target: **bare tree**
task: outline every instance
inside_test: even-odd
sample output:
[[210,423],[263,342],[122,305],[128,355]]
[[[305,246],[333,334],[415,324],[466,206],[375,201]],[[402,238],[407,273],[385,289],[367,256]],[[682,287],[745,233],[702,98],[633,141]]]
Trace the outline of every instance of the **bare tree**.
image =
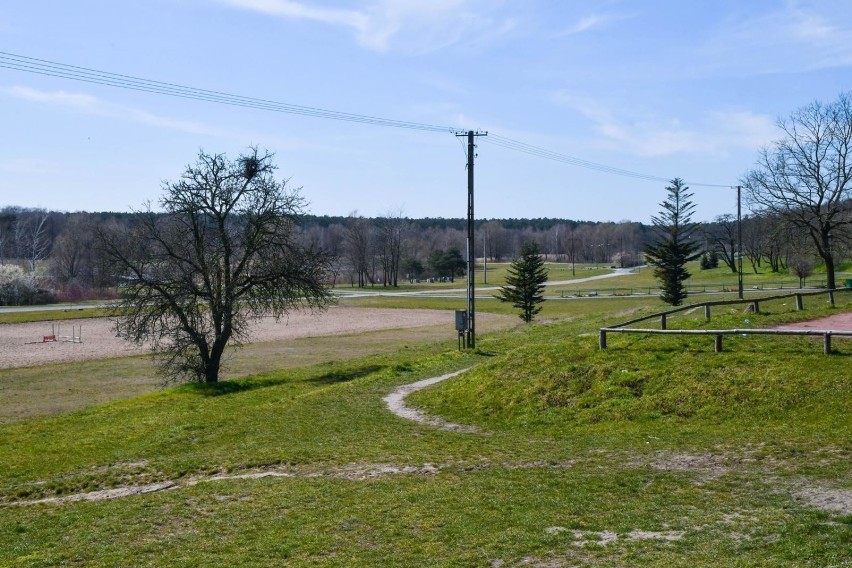
[[835,288],[835,253],[833,243],[847,238],[852,219],[846,211],[846,202],[852,195],[852,100],[849,93],[842,93],[836,101],[828,104],[814,102],[793,112],[788,119],[779,119],[778,125],[783,137],[762,150],[756,168],[746,175],[744,182],[753,205],[759,209],[773,213],[805,231],[813,242],[818,255],[825,263],[828,288]]
[[51,273],[58,284],[76,284],[86,287],[90,287],[94,279],[94,260],[95,250],[94,245],[95,229],[91,217],[86,214],[78,213],[72,215],[65,224],[64,228],[54,241],[50,257]]
[[14,234],[13,229],[14,222],[13,221],[14,217],[4,207],[4,210],[0,210],[0,265],[4,264],[13,244],[13,238]]
[[353,271],[357,276],[358,287],[365,287],[374,281],[370,273],[372,237],[372,228],[369,220],[362,217],[356,211],[351,213],[346,223],[346,231],[345,235],[346,247]]
[[814,268],[814,263],[811,257],[801,254],[795,254],[790,259],[790,269],[799,279],[799,286],[800,288],[804,287],[807,278],[813,274]]
[[397,287],[402,255],[402,244],[408,228],[408,220],[404,217],[402,208],[395,211],[390,211],[377,220],[379,241],[378,245],[383,275],[383,285]]
[[752,216],[743,218],[742,222],[743,248],[743,254],[748,259],[754,273],[758,273],[758,268],[761,267],[764,256],[767,256],[768,241],[767,234],[769,223],[764,216]]
[[737,234],[737,222],[735,217],[729,214],[725,214],[717,217],[711,225],[705,226],[705,235],[712,249],[716,251],[720,256],[722,260],[730,269],[732,273],[737,273],[737,258],[736,254]]
[[21,214],[16,218],[14,226],[14,237],[19,258],[27,261],[31,271],[35,271],[37,264],[48,256],[51,244],[48,232],[49,213],[43,210],[36,210]]
[[504,252],[506,238],[505,234],[506,232],[499,222],[495,221],[489,221],[482,224],[479,228],[479,235],[476,237],[481,244],[485,261],[499,261]]
[[155,353],[161,356],[161,369],[168,380],[187,377],[208,383],[218,382],[223,353],[229,341],[238,344],[247,337],[250,321],[268,315],[278,318],[298,308],[322,309],[331,299],[325,283],[330,263],[329,255],[302,245],[296,239],[295,226],[306,205],[298,190],[285,190],[285,182],[275,181],[271,154],[253,151],[229,162],[224,155],[213,155],[201,152],[196,163],[188,166],[179,182],[166,182],[160,204],[165,213],[156,213],[149,207],[137,214],[134,225],[126,229],[100,233],[100,245],[124,280],[122,300],[117,311],[118,331],[125,337],[138,343],[150,343]]

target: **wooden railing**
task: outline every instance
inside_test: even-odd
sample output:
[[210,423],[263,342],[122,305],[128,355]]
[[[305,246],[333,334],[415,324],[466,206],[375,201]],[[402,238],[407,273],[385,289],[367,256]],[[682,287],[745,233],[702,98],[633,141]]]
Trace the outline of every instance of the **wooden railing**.
[[[712,307],[726,305],[749,304],[752,312],[759,314],[761,302],[784,299],[795,298],[797,312],[803,309],[803,297],[828,294],[830,305],[835,306],[835,293],[850,292],[849,289],[841,288],[832,290],[824,290],[813,292],[800,292],[793,294],[769,296],[758,298],[714,301],[692,304],[649,315],[599,329],[599,349],[607,349],[607,333],[628,333],[690,335],[712,335],[714,339],[714,351],[722,352],[722,336],[739,334],[746,335],[823,335],[823,350],[826,355],[831,352],[831,336],[852,336],[852,331],[776,329],[762,329],[684,330],[667,330],[667,316],[685,311],[703,307],[706,321],[710,321]],[[660,329],[634,328],[626,327],[631,325],[658,318],[660,323]]]

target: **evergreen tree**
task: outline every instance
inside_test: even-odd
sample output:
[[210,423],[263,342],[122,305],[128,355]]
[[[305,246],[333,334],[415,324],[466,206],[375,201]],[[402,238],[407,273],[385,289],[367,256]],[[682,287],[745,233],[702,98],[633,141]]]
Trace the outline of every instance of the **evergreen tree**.
[[719,264],[719,256],[717,250],[711,250],[709,254],[708,261],[708,268],[713,269],[718,268]]
[[533,243],[526,243],[522,246],[520,257],[510,265],[506,279],[506,285],[500,288],[500,293],[496,297],[504,302],[512,302],[513,306],[521,310],[520,318],[529,323],[542,309],[539,304],[544,301],[543,295],[544,285],[548,278],[547,271],[544,267],[544,262],[539,252],[537,245]]
[[448,278],[452,283],[455,277],[465,274],[466,263],[458,248],[452,247],[446,251],[439,249],[433,251],[428,260],[429,266],[437,278]]
[[719,257],[718,253],[714,250],[710,250],[709,252],[705,251],[701,256],[700,261],[700,269],[705,270],[718,268],[719,262]]
[[690,220],[695,206],[689,199],[693,196],[680,178],[675,178],[667,188],[668,198],[660,204],[663,209],[652,221],[660,239],[645,248],[646,261],[654,267],[654,276],[660,281],[663,301],[675,306],[680,305],[687,295],[683,282],[691,276],[685,267],[687,262],[694,260],[700,256],[698,249],[701,243],[688,240],[699,226]]

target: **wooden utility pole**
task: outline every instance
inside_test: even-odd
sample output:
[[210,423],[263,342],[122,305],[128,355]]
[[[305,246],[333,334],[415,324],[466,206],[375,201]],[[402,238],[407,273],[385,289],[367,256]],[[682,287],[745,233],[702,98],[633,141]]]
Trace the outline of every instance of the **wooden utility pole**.
[[464,134],[456,133],[456,136],[466,136],[468,141],[467,150],[468,194],[467,231],[467,316],[466,348],[475,348],[475,291],[474,274],[475,260],[474,237],[474,173],[475,145],[474,141],[476,136],[486,136],[488,132],[475,132],[471,130]]
[[741,199],[741,186],[737,185],[737,220],[738,242],[738,298],[743,299],[744,290],[743,289],[743,263],[742,258],[743,254],[742,239]]

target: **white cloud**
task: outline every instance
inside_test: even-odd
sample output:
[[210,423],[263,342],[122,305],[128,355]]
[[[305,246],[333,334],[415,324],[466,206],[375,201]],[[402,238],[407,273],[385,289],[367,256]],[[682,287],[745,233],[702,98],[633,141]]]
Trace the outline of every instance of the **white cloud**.
[[852,5],[845,0],[837,2],[789,2],[776,11],[728,20],[713,35],[703,49],[718,65],[727,68],[734,67],[750,73],[798,72],[852,65]]
[[775,119],[768,115],[739,110],[732,110],[728,111],[715,111],[709,114],[707,123],[718,125],[718,136],[720,143],[728,143],[735,148],[743,148],[753,150],[769,143],[779,135]]
[[159,116],[142,110],[126,106],[109,103],[87,94],[73,93],[62,91],[43,91],[21,86],[2,88],[0,92],[19,99],[57,106],[72,108],[90,114],[105,117],[131,121],[147,125],[196,134],[210,135],[217,134],[215,130],[198,123]]
[[341,25],[352,28],[363,34],[369,26],[369,18],[366,14],[352,10],[344,10],[317,8],[304,3],[291,0],[223,0],[228,4],[249,10],[285,18],[306,19],[328,24]]
[[287,19],[302,19],[340,26],[353,30],[360,45],[376,51],[385,51],[392,49],[416,53],[431,52],[459,42],[463,38],[475,42],[498,37],[514,29],[515,23],[509,18],[498,20],[486,15],[501,3],[489,0],[378,0],[354,10],[344,9],[318,8],[306,2],[294,0],[219,0],[231,6]]
[[[774,120],[769,116],[741,110],[723,110],[711,111],[695,118],[687,126],[677,117],[642,116],[629,120],[622,117],[628,113],[616,113],[598,101],[561,92],[553,95],[552,99],[562,106],[569,108],[588,120],[598,139],[589,141],[602,148],[607,148],[642,157],[657,157],[685,153],[701,153],[725,155],[739,149],[752,150],[768,143],[775,136]],[[630,109],[629,116],[637,116],[636,109]]]
[[619,20],[626,19],[624,15],[608,14],[601,15],[597,14],[591,14],[579,20],[567,29],[556,35],[558,37],[574,35],[603,27],[611,22]]
[[62,91],[47,92],[25,87],[15,86],[3,89],[4,92],[17,98],[32,101],[86,109],[95,108],[97,105],[97,98],[85,94],[69,93]]

